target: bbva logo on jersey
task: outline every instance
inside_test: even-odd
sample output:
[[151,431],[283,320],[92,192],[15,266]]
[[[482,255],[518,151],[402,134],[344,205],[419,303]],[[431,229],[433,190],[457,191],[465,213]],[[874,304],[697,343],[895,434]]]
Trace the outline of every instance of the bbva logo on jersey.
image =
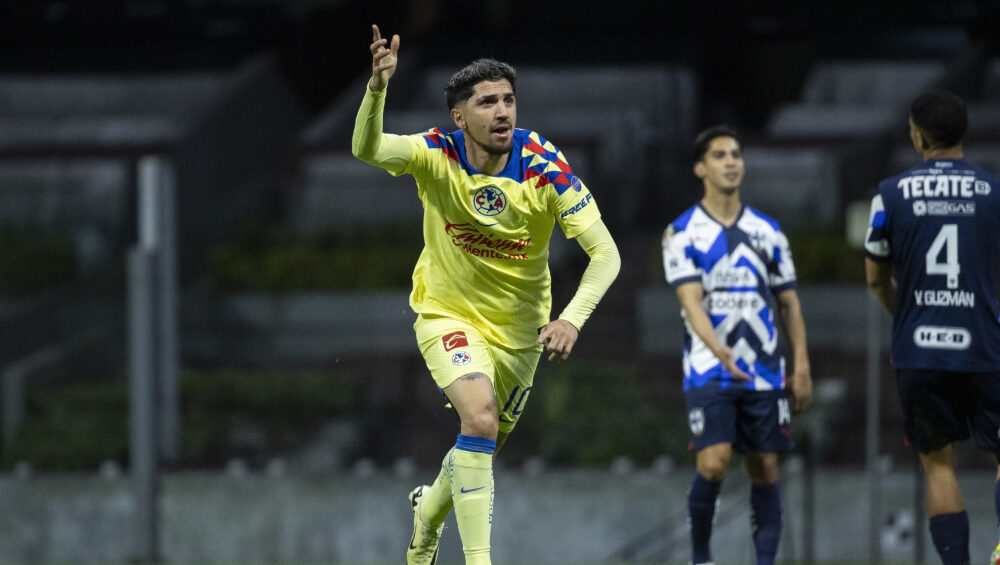
[[477,212],[485,216],[496,216],[505,210],[507,205],[507,200],[505,195],[497,185],[487,185],[477,190],[473,197],[473,205]]

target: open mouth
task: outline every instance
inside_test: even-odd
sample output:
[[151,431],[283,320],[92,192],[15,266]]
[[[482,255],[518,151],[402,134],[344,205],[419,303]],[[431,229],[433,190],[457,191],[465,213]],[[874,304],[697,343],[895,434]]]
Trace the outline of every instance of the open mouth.
[[504,124],[502,125],[495,126],[491,129],[491,133],[500,137],[508,137],[512,129],[509,124]]

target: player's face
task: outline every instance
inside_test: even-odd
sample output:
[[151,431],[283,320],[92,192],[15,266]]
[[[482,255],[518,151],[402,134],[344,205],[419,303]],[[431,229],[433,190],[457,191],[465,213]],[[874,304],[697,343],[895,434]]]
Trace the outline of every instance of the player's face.
[[508,80],[502,79],[498,81],[483,81],[475,85],[473,94],[468,100],[458,103],[452,110],[452,116],[457,126],[463,130],[467,137],[486,152],[493,155],[505,155],[511,151],[516,117],[516,106],[513,88]]
[[701,161],[697,162],[694,167],[695,174],[705,182],[707,188],[713,189],[729,194],[739,188],[745,171],[741,147],[735,138],[724,136],[713,139]]

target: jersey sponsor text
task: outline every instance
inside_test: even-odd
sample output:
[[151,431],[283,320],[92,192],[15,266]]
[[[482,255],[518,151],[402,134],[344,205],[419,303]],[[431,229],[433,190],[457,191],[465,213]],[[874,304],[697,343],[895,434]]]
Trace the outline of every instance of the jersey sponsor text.
[[749,309],[757,312],[767,305],[758,293],[748,293],[742,292],[734,293],[718,291],[709,295],[708,300],[708,311],[712,313],[725,313]]
[[935,198],[939,197],[960,198],[973,198],[976,192],[974,186],[976,180],[974,176],[954,175],[915,175],[902,178],[897,182],[897,188],[902,189],[904,199],[917,198]]
[[505,253],[505,251],[521,251],[530,246],[531,238],[524,239],[508,240],[497,238],[492,234],[485,234],[470,223],[455,224],[450,222],[445,223],[445,232],[452,237],[452,242],[455,246],[460,247],[468,253],[478,257],[523,260],[527,259],[527,255],[523,253]]
[[588,193],[585,197],[581,198],[579,202],[571,208],[563,212],[560,216],[560,218],[564,218],[567,216],[575,214],[581,210],[588,205],[592,198],[592,194]]

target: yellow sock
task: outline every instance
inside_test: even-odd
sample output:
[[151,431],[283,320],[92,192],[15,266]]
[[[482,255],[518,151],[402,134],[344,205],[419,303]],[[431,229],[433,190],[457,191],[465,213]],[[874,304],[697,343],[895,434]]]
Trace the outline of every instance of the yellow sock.
[[429,489],[425,489],[422,502],[419,507],[420,519],[429,526],[435,527],[444,522],[453,505],[452,501],[451,478],[449,464],[454,448],[444,456],[439,474]]
[[451,461],[452,495],[458,527],[466,559],[466,565],[490,565],[490,539],[493,509],[493,491],[492,454],[467,451],[462,449],[454,449]]

